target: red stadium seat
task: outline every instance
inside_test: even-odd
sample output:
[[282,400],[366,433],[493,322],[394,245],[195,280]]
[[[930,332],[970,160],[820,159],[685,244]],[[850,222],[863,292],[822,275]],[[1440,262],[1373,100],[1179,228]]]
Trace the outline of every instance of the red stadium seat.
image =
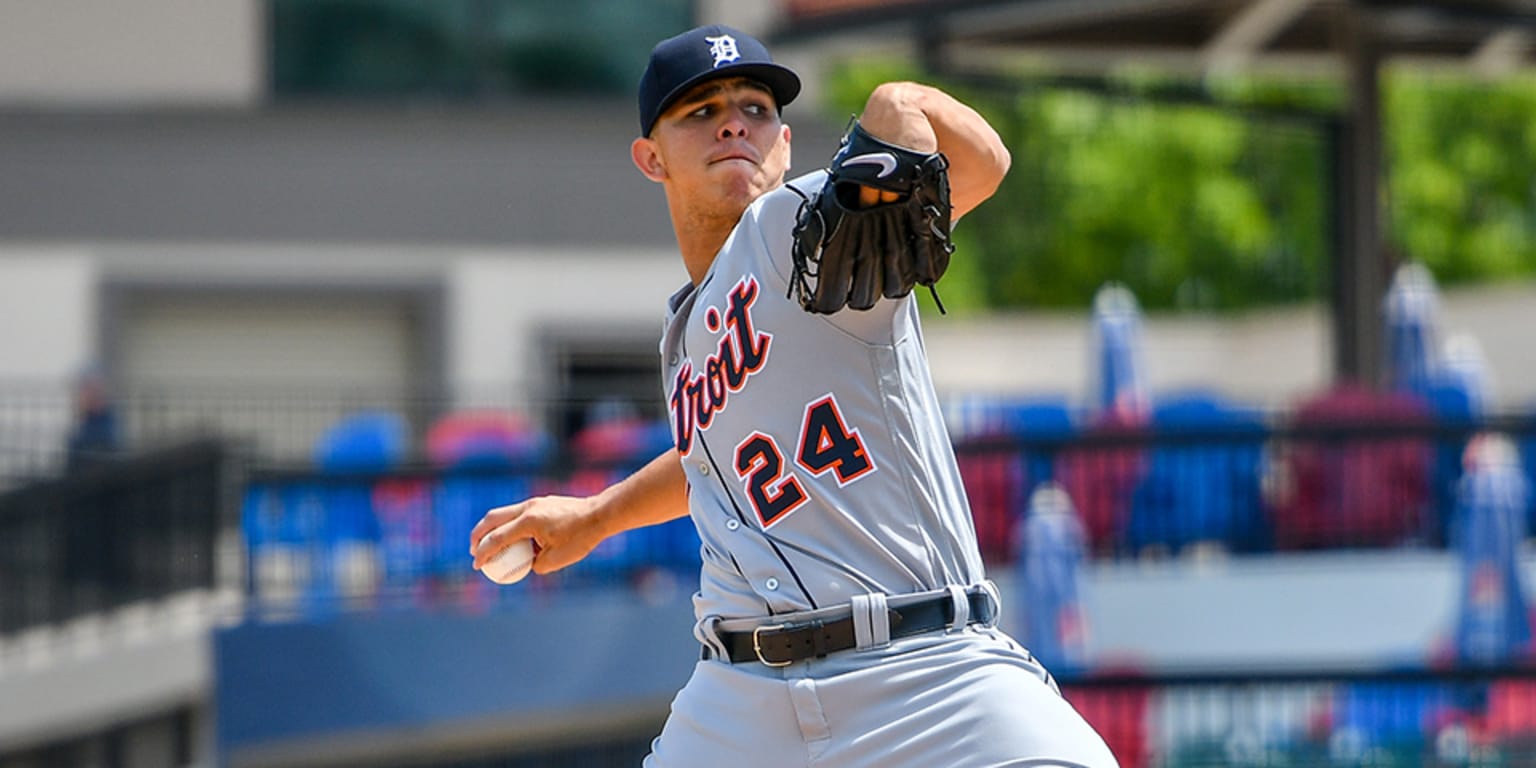
[[[1348,438],[1305,438],[1281,448],[1266,489],[1275,529],[1275,544],[1278,549],[1392,546],[1416,541],[1431,532],[1430,479],[1432,444],[1427,438],[1394,436],[1369,437],[1356,434]],[[1345,386],[1329,391],[1302,404],[1293,417],[1297,427],[1323,427],[1340,424],[1367,424],[1387,426],[1430,423],[1428,408],[1412,397]]]

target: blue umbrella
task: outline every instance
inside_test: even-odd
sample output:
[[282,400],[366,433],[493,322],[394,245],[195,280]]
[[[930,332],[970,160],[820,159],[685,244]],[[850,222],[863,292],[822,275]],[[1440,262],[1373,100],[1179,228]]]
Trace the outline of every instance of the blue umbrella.
[[952,439],[959,442],[983,436],[994,435],[1001,431],[1003,401],[1000,396],[988,393],[965,392],[951,395],[943,403],[942,414]]
[[1491,395],[1491,383],[1487,360],[1480,343],[1476,337],[1465,333],[1456,333],[1448,336],[1443,346],[1443,351],[1437,373],[1434,377],[1436,394],[1443,393],[1453,399],[1459,407],[1455,414],[1473,418],[1481,417],[1484,413]]
[[1433,276],[1424,265],[1410,261],[1400,266],[1395,274],[1385,302],[1387,349],[1387,370],[1392,390],[1430,398],[1437,369],[1436,338],[1439,306],[1438,291]]
[[1108,283],[1099,289],[1094,301],[1093,324],[1094,373],[1092,407],[1098,412],[1120,421],[1140,421],[1148,412],[1150,400],[1143,361],[1142,336],[1142,316],[1135,296],[1129,289],[1119,283]]
[[[1484,416],[1490,390],[1489,375],[1486,359],[1476,338],[1466,334],[1454,334],[1447,338],[1439,367],[1431,377],[1432,384],[1428,393],[1431,412],[1439,420],[1453,425],[1478,421]],[[1447,437],[1436,440],[1433,486],[1435,511],[1440,527],[1437,533],[1445,538],[1457,503],[1456,499],[1463,470],[1463,458],[1468,442],[1465,436]]]
[[1467,469],[1459,487],[1457,547],[1462,567],[1462,583],[1456,634],[1457,657],[1466,663],[1499,664],[1521,653],[1531,641],[1531,631],[1519,571],[1518,550],[1526,535],[1525,511],[1529,490],[1513,443],[1500,435],[1481,435],[1467,448]]
[[1026,647],[1049,668],[1064,671],[1081,668],[1086,663],[1086,630],[1079,593],[1079,576],[1086,554],[1086,535],[1068,494],[1055,482],[1047,482],[1037,486],[1031,496],[1029,509],[1019,535],[1020,562],[1024,580],[1021,591],[1026,604],[1023,637]]

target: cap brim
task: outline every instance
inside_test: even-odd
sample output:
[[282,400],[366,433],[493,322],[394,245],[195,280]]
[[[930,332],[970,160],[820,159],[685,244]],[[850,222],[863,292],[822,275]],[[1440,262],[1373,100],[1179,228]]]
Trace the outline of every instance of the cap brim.
[[[704,82],[725,77],[745,77],[759,81],[766,85],[773,94],[780,110],[795,99],[801,90],[801,80],[791,69],[774,63],[749,62],[724,65],[700,74],[683,82],[666,95],[662,100],[656,114],[658,120],[687,91]],[[654,127],[654,122],[648,129]]]

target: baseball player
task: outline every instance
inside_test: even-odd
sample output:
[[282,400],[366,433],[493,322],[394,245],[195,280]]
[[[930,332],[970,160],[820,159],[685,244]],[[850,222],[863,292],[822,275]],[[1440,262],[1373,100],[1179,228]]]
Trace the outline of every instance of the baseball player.
[[549,573],[579,560],[610,534],[691,514],[703,541],[701,583],[694,600],[701,659],[644,763],[649,766],[1014,766],[1099,768],[1117,764],[1102,740],[1059,694],[1049,674],[1026,650],[996,628],[999,598],[984,574],[969,509],[927,366],[913,286],[932,287],[949,261],[949,225],[992,195],[1011,162],[997,135],[979,114],[939,90],[907,82],[877,87],[828,168],[789,181],[791,131],[780,116],[801,85],[758,41],[729,27],[707,25],[656,45],[639,88],[640,136],[632,144],[632,162],[665,193],[689,280],[668,302],[661,352],[675,446],[636,473],[590,498],[541,497],[489,511],[470,535],[476,568],[515,539],[534,539],[536,573]]

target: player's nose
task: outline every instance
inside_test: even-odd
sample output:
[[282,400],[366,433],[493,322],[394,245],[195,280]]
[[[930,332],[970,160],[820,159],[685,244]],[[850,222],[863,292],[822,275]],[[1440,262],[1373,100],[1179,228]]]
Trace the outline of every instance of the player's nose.
[[748,131],[748,124],[744,117],[737,111],[732,111],[719,127],[718,137],[723,139],[746,138]]

